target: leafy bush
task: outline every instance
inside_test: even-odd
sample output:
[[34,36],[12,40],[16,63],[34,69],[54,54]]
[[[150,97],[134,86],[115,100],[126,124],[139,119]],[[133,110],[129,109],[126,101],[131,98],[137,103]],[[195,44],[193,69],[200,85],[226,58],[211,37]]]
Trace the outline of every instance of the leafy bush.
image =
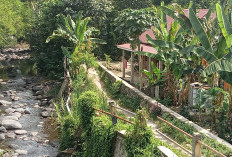
[[126,135],[125,144],[125,148],[128,157],[144,157],[148,155],[149,156],[159,156],[162,154],[159,154],[157,146],[158,146],[157,143],[159,142],[154,143],[152,139],[153,139],[152,133],[153,134],[152,130],[149,128],[147,128],[146,119],[144,119],[144,110],[137,111],[137,112],[135,120],[135,124],[133,127],[133,129],[128,131]]
[[96,105],[97,101],[97,97],[95,93],[91,91],[87,91],[83,93],[82,93],[79,98],[77,102],[78,110],[80,121],[80,123],[83,129],[86,131],[91,128],[92,124],[92,118],[94,114],[94,110],[93,106]]
[[86,139],[84,146],[85,144],[85,150],[84,157],[91,157],[89,156],[96,157],[109,157],[113,155],[113,148],[114,142],[116,135],[115,127],[114,126],[109,118],[109,117],[102,116],[100,117],[94,117],[93,121],[93,125],[91,127],[91,133],[89,137],[85,137]]
[[60,131],[61,132],[59,140],[59,151],[62,151],[68,148],[74,148],[76,145],[76,140],[77,140],[74,136],[76,132],[79,125],[79,123],[77,119],[75,119],[69,115],[69,116],[64,117],[63,119],[63,123],[64,123],[61,128]]
[[17,42],[17,39],[22,38],[23,38],[26,33],[30,27],[30,19],[32,15],[29,6],[27,6],[27,3],[24,3],[19,0],[0,0],[0,48],[4,46],[7,46],[11,44],[12,43]]

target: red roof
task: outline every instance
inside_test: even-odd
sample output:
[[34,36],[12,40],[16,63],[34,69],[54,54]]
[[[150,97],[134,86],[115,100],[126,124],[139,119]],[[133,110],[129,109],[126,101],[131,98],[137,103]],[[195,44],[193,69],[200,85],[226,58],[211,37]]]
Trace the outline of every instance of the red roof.
[[[141,34],[139,38],[142,43],[147,43],[146,38],[146,34],[148,34],[152,39],[156,39],[155,38],[154,34],[152,30],[153,27],[150,27],[152,28],[148,30]],[[204,18],[207,14],[208,13],[208,9],[199,9],[197,15],[200,19]],[[167,15],[167,26],[168,30],[170,29],[171,25],[174,21],[174,19]],[[187,9],[185,9],[182,11],[186,14],[184,15],[188,17],[188,12],[189,10]],[[216,17],[216,13],[215,11],[212,15],[211,13],[211,19],[217,18]]]
[[[157,50],[152,47],[153,46],[148,45],[146,37],[147,33],[152,39],[155,39],[155,36],[152,30],[155,27],[153,26],[152,25],[151,29],[148,30],[142,33],[139,38],[142,44],[141,45],[141,51],[146,52],[153,54],[157,54]],[[198,18],[202,19],[203,18],[207,15],[208,11],[208,9],[199,9],[197,14]],[[132,51],[131,45],[130,43],[126,43],[126,44],[117,45],[118,48],[121,49],[128,51]],[[167,29],[169,30],[171,26],[171,25],[174,21],[174,19],[169,16],[167,16]],[[216,17],[216,13],[215,11],[212,15],[211,13],[211,19],[217,18]],[[189,11],[188,9],[184,9],[183,11],[188,18],[188,11]],[[138,51],[138,48],[136,48],[135,51]]]
[[[141,51],[146,52],[152,53],[153,54],[157,54],[157,50],[153,48],[154,47],[144,44],[139,45],[141,46]],[[131,44],[130,43],[126,43],[126,44],[117,45],[118,48],[121,49],[128,51],[132,51]],[[133,51],[138,51],[138,48],[137,48]]]

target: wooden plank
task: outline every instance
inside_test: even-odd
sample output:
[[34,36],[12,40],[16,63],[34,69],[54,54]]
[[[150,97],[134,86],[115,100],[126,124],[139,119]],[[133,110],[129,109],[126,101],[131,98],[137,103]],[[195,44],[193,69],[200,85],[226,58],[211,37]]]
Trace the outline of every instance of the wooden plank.
[[122,50],[122,78],[125,78],[125,50]]
[[131,78],[130,82],[133,83],[134,83],[134,52],[131,52]]

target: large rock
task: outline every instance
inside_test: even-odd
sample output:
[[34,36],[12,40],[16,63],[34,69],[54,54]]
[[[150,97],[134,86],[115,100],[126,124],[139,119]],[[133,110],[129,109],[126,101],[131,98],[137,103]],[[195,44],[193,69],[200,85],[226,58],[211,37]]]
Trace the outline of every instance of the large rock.
[[0,100],[0,105],[11,105],[13,103],[5,100],[4,100]]
[[22,126],[18,121],[12,120],[3,120],[2,122],[2,126],[4,126],[7,130],[20,129],[22,128]]
[[27,131],[25,130],[15,130],[15,134],[18,135],[22,135],[27,134]]
[[22,114],[23,112],[24,114],[24,109],[22,108],[18,108],[14,111],[17,112],[18,112]]
[[42,87],[40,86],[34,86],[32,89],[33,92],[36,92],[42,90]]
[[14,151],[20,155],[26,155],[27,153],[27,151],[26,150],[22,150],[18,149]]
[[44,118],[50,117],[51,115],[51,113],[47,111],[43,111],[45,112],[41,112],[41,116]]
[[0,120],[14,120],[18,121],[18,117],[14,116],[2,116],[1,118],[0,116]]
[[4,111],[7,113],[7,114],[15,112],[15,109],[9,108]]
[[9,138],[10,138],[14,139],[16,136],[16,134],[12,132],[8,132],[7,134],[6,132],[6,137]]
[[9,115],[18,117],[19,119],[21,117],[21,113],[17,112],[13,112],[15,113],[10,113]]
[[7,131],[5,127],[1,126],[0,128],[0,132],[6,133]]
[[0,141],[4,140],[5,139],[5,135],[4,134],[0,134]]

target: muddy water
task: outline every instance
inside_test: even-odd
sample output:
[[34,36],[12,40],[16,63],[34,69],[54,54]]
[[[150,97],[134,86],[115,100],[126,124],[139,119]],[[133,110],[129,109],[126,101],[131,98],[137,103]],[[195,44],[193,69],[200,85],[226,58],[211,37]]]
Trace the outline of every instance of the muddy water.
[[[22,123],[22,129],[27,131],[27,134],[23,135],[18,135],[14,138],[7,138],[0,142],[0,149],[7,150],[11,157],[15,150],[18,149],[27,151],[27,155],[18,155],[21,157],[44,157],[46,156],[53,157],[57,156],[58,136],[56,126],[52,118],[43,118],[39,115],[44,108],[38,106],[39,102],[33,94],[31,89],[32,85],[26,85],[25,78],[31,77],[35,73],[33,63],[26,61],[15,61],[15,62],[4,65],[0,68],[0,78],[5,82],[0,88],[0,95],[2,95],[8,91],[16,91],[16,95],[20,99],[17,101],[11,101],[10,96],[5,94],[5,96],[0,98],[1,100],[3,99],[12,102],[12,105],[4,106],[0,106],[0,117],[7,114],[3,112],[8,108],[17,104],[26,104],[25,108],[30,111],[30,114],[22,114],[22,115],[18,122]],[[14,130],[8,130],[6,134],[9,133],[14,133]]]

